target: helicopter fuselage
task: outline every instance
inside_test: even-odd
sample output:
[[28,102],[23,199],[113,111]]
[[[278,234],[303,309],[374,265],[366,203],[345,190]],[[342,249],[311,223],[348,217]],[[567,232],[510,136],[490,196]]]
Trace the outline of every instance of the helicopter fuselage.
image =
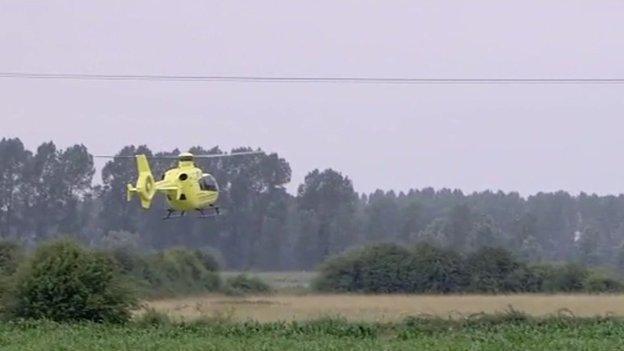
[[165,191],[167,202],[171,209],[178,211],[184,211],[199,210],[207,208],[211,206],[217,201],[219,193],[215,182],[211,189],[201,182],[207,177],[212,177],[208,174],[205,174],[200,168],[196,167],[192,161],[180,161],[178,167],[166,171],[161,181],[156,182],[156,189],[176,187],[178,189]]

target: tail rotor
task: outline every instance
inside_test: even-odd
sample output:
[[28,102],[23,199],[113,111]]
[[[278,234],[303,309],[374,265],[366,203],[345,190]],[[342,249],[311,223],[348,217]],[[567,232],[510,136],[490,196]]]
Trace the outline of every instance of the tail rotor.
[[131,201],[134,195],[138,195],[140,199],[142,207],[145,209],[149,209],[153,198],[156,192],[155,182],[147,159],[145,155],[141,154],[136,156],[138,174],[138,178],[135,187],[131,184],[127,184],[127,201]]

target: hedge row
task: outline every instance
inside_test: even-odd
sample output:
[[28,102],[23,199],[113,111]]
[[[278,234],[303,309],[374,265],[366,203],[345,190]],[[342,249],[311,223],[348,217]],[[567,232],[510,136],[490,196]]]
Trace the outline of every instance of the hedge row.
[[381,244],[350,252],[326,261],[319,269],[319,275],[313,285],[318,291],[337,292],[383,293],[507,293],[530,292],[621,292],[624,286],[620,281],[575,264],[556,265],[546,264],[532,266],[518,260],[506,249],[485,247],[469,255],[465,256],[453,251],[442,249],[426,244],[420,244],[410,249],[391,244]]

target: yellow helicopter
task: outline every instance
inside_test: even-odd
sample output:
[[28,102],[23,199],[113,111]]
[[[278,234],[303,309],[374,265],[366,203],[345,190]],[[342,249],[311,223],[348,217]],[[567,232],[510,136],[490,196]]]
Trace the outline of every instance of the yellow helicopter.
[[[194,155],[190,153],[182,153],[177,156],[156,156],[156,158],[178,158],[178,166],[167,170],[159,181],[154,180],[146,154],[141,154],[134,156],[112,156],[116,158],[121,157],[136,157],[138,176],[135,185],[127,184],[127,201],[131,201],[134,196],[139,197],[143,209],[149,209],[153,199],[158,192],[164,194],[169,207],[166,215],[163,219],[182,217],[188,211],[198,211],[201,218],[209,217],[219,214],[219,207],[215,206],[219,193],[219,187],[214,177],[208,173],[205,173],[195,165],[195,158],[212,158],[264,154],[259,151],[251,151],[226,154]],[[177,216],[173,217],[176,211],[181,213]],[[210,209],[214,213],[209,213],[205,211]],[[110,158],[111,156],[96,156]]]

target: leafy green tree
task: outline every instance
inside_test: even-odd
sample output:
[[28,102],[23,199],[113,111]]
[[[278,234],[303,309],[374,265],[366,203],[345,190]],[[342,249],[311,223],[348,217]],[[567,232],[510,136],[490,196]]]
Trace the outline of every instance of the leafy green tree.
[[425,221],[421,204],[417,202],[412,201],[401,209],[400,212],[399,219],[400,241],[405,242],[409,242],[411,238],[417,238],[418,235],[424,228]]
[[446,232],[448,247],[455,250],[464,250],[467,246],[467,242],[468,234],[472,231],[475,224],[475,217],[473,211],[466,205],[457,205],[452,207],[448,216],[448,224]]
[[2,138],[0,141],[0,235],[14,237],[24,231],[24,222],[27,217],[27,206],[25,195],[28,190],[24,178],[27,171],[27,166],[32,155],[24,146],[20,140],[16,138],[12,139]]
[[[224,224],[224,230],[229,234],[216,244],[224,253],[232,267],[245,268],[256,266],[274,268],[280,264],[286,254],[279,243],[286,240],[287,236],[285,230],[288,214],[290,198],[284,187],[290,180],[291,172],[289,164],[276,154],[223,158],[222,170],[225,174],[219,181],[223,184],[221,205],[229,212]],[[239,148],[231,151],[236,152],[252,151],[248,148]]]
[[306,228],[312,231],[302,231],[301,236],[305,238],[305,245],[299,245],[300,252],[310,260],[306,264],[318,264],[330,255],[343,251],[355,239],[353,216],[355,212],[357,197],[350,179],[331,169],[328,169],[322,172],[315,170],[307,175],[303,184],[298,187],[297,204],[300,215],[308,218],[310,223],[317,224]]
[[505,246],[506,242],[506,239],[503,232],[498,228],[491,218],[484,216],[480,216],[474,220],[472,228],[468,234],[467,249],[471,251],[477,250],[483,247],[490,246]]
[[400,211],[395,193],[391,191],[387,193],[377,190],[368,197],[368,205],[366,208],[366,218],[368,219],[365,225],[367,232],[366,238],[368,242],[393,241],[395,242],[399,240],[400,230]]
[[92,157],[83,145],[75,145],[64,150],[58,150],[52,141],[40,145],[30,163],[26,178],[28,187],[29,201],[29,208],[38,215],[29,217],[33,231],[37,238],[46,238],[53,234],[61,232],[70,233],[76,233],[81,230],[84,216],[78,212],[80,203],[90,191],[94,169]]
[[571,195],[562,191],[554,193],[539,193],[527,199],[527,206],[528,212],[532,213],[536,218],[537,238],[544,250],[549,255],[548,259],[559,261],[571,259],[575,251],[575,233],[578,229],[578,214],[576,201]]
[[580,236],[577,242],[578,253],[579,259],[581,264],[586,265],[597,265],[601,262],[601,258],[599,254],[600,240],[600,234],[595,228],[591,227],[587,227],[581,233],[580,231]]
[[540,244],[534,236],[527,236],[521,244],[519,249],[518,254],[520,258],[526,261],[533,262],[537,262],[541,261],[544,256],[543,250]]
[[448,247],[448,239],[447,235],[448,221],[446,218],[437,218],[430,223],[423,231],[416,234],[412,233],[411,237],[411,241],[418,243],[422,242],[437,246],[444,247]]
[[512,245],[517,247],[526,241],[530,238],[530,240],[537,240],[539,235],[537,225],[537,217],[531,213],[526,212],[522,214],[517,218],[513,222],[511,231],[512,241]]

